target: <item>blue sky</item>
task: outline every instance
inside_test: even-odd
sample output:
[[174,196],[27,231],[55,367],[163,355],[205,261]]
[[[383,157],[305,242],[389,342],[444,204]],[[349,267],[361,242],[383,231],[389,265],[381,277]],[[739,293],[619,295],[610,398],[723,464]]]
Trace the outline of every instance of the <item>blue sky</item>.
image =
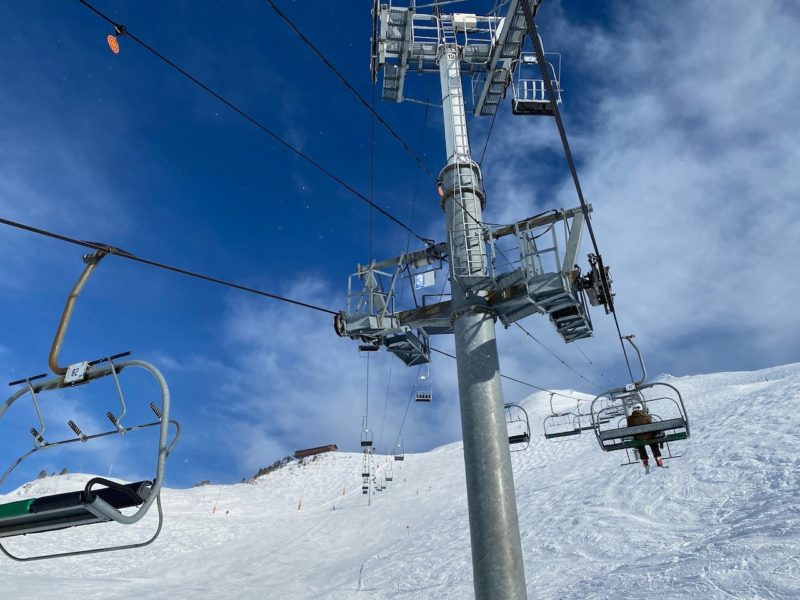
[[[605,261],[611,265],[622,331],[637,334],[652,375],[754,369],[798,360],[797,267],[800,237],[797,178],[800,77],[790,58],[798,54],[798,10],[790,1],[740,2],[545,2],[538,19],[546,49],[563,53],[563,113]],[[110,26],[76,2],[31,2],[0,5],[0,215],[81,239],[102,241],[148,258],[338,310],[344,306],[347,277],[370,253],[369,207],[128,39],[115,56],[104,43]],[[183,486],[203,479],[234,482],[300,447],[329,443],[356,451],[367,389],[366,362],[351,342],[334,336],[329,316],[110,257],[100,265],[81,297],[62,355],[68,363],[127,350],[162,367],[172,390],[175,414],[186,430],[169,466],[168,485]],[[98,0],[97,6],[162,53],[297,146],[365,195],[369,195],[371,116],[263,2],[142,2]],[[42,371],[65,297],[82,269],[80,248],[3,227],[0,242],[5,276],[0,281],[0,368],[8,381]],[[483,167],[488,197],[486,221],[510,222],[552,208],[578,206],[552,119],[513,117],[506,102],[496,122]],[[366,97],[372,97],[369,76],[370,2],[312,2],[277,3]],[[376,124],[374,199],[426,237],[443,240],[444,222],[431,178]],[[437,355],[431,369],[434,403],[410,406],[403,433],[406,451],[423,450],[460,437],[454,361]],[[586,378],[603,385],[627,379],[612,321],[595,309],[596,338],[579,343],[591,364],[573,347],[562,345],[545,319],[532,317],[522,324]],[[369,421],[380,450],[393,445],[416,373],[382,353],[370,359]],[[514,328],[498,332],[503,373],[543,386],[599,392]],[[16,482],[44,468],[146,476],[152,462],[143,438],[30,461]],[[437,173],[445,161],[440,114],[419,104],[387,105],[378,100],[377,109]],[[101,423],[111,395],[85,388],[42,401],[57,427],[76,414],[87,424]],[[28,406],[4,419],[0,451],[9,462],[29,447],[33,413]],[[408,244],[406,232],[377,213],[372,216],[372,256],[396,256]],[[438,78],[414,76],[409,88],[421,99],[438,96]],[[486,118],[470,121],[473,152],[478,155],[490,125]],[[520,399],[532,390],[506,381],[506,400]],[[475,1],[457,10],[486,12],[493,3]],[[443,350],[452,350],[451,339],[433,340]]]

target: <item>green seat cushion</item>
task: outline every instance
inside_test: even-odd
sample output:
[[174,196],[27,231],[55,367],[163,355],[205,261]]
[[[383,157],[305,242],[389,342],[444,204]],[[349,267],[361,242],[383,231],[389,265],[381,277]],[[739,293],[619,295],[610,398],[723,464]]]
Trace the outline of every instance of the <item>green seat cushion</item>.
[[30,507],[36,499],[28,499],[26,500],[22,500],[0,505],[0,519],[5,518],[14,517],[30,513]]

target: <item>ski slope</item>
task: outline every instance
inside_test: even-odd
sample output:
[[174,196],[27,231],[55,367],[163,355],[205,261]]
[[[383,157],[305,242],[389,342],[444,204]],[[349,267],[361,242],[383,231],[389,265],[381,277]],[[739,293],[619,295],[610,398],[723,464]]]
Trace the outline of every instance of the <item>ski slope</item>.
[[[690,415],[692,438],[671,448],[684,455],[646,476],[640,465],[619,466],[625,452],[603,453],[591,434],[550,442],[542,437],[541,422],[549,411],[548,394],[535,394],[523,402],[531,417],[534,438],[528,451],[512,453],[529,598],[631,598],[800,598],[800,442],[797,423],[800,404],[800,363],[753,372],[663,378],[681,390]],[[2,598],[161,599],[192,598],[237,599],[463,599],[472,597],[472,572],[461,444],[452,444],[393,463],[394,480],[368,504],[360,489],[361,454],[328,454],[303,464],[294,463],[248,484],[163,490],[165,525],[161,537],[150,547],[138,550],[32,563],[16,563],[2,556]],[[24,554],[146,539],[155,526],[154,510],[143,523],[129,527],[107,524],[5,540],[10,548]],[[0,498],[4,502],[77,488],[90,476],[68,475],[38,480]],[[379,473],[387,467],[383,456]]]

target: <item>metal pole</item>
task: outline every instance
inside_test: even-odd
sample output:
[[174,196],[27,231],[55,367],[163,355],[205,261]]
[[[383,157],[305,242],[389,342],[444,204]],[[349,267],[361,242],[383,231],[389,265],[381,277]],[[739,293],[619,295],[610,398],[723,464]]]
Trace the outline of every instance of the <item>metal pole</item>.
[[442,44],[440,48],[439,63],[448,162],[440,174],[444,208],[446,213],[451,264],[451,285],[454,328],[470,527],[475,596],[477,600],[525,600],[527,596],[519,528],[495,333],[494,317],[483,293],[471,291],[470,284],[488,278],[488,268],[482,228],[479,224],[485,200],[479,166],[471,160],[461,79],[458,45]]

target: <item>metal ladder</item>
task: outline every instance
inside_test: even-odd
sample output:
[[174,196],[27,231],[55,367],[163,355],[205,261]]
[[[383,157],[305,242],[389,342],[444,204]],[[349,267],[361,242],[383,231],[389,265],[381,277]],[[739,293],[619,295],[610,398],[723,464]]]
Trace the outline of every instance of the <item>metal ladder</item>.
[[440,19],[440,27],[441,43],[447,45],[453,44],[453,45],[457,44],[456,34],[453,25],[452,16],[448,15],[444,18]]

